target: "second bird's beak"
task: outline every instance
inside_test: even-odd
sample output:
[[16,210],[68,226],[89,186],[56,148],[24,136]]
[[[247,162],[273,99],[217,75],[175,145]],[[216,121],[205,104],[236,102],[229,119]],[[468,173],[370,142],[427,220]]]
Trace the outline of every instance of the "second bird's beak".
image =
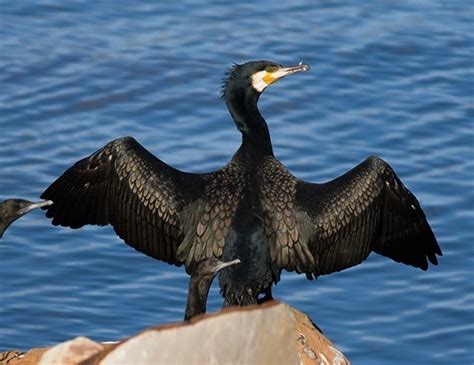
[[45,200],[47,201],[36,202],[38,203],[33,203],[23,208],[18,211],[18,214],[22,215],[27,213],[37,208],[39,208],[51,205],[54,203],[50,200]]
[[236,259],[228,262],[223,262],[214,267],[212,270],[213,273],[216,274],[223,269],[230,266],[241,263],[240,259]]

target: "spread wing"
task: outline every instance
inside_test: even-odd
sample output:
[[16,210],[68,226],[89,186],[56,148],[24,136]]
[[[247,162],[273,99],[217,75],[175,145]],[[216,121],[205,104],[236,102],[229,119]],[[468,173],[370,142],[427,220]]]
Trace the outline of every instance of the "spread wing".
[[299,180],[292,175],[277,161],[273,159],[265,161],[262,177],[265,230],[270,243],[270,256],[277,268],[306,273],[309,278],[342,270],[359,264],[373,251],[397,261],[427,270],[428,266],[427,258],[432,264],[437,264],[437,255],[442,255],[439,245],[416,198],[402,183],[390,166],[378,157],[371,157],[335,180],[322,184],[311,184]]
[[205,184],[201,175],[184,173],[169,166],[154,156],[131,137],[125,137],[111,142],[90,156],[77,162],[46,189],[41,198],[54,201],[53,205],[42,209],[47,209],[46,217],[53,218],[52,224],[75,228],[79,228],[87,224],[98,225],[111,224],[117,233],[127,244],[148,255],[172,264],[180,265],[185,258],[178,258],[177,250],[184,237],[182,216],[179,214],[199,198]]
[[437,264],[437,255],[442,255],[441,250],[417,199],[403,184],[389,165],[379,158],[371,157],[337,179],[324,184],[311,184],[299,181],[296,186],[295,203],[300,211],[300,224],[310,231],[306,244],[314,259],[314,274],[319,275],[332,273],[361,263],[373,251],[396,261],[426,270],[428,266],[427,258],[432,264]]

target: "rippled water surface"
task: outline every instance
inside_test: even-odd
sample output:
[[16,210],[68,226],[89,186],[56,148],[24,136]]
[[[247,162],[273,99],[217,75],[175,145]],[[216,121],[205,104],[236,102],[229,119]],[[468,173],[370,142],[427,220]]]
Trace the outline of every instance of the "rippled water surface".
[[[187,171],[208,171],[224,165],[238,147],[241,139],[219,95],[219,84],[226,68],[233,62],[267,58],[289,65],[303,60],[314,66],[311,72],[290,77],[266,90],[259,105],[269,124],[276,154],[294,174],[311,181],[331,180],[374,153],[388,161],[421,202],[445,254],[438,266],[424,273],[373,254],[363,265],[310,282],[303,276],[288,273],[274,290],[274,296],[308,313],[355,364],[440,364],[473,362],[474,314],[474,219],[474,129],[472,1],[428,1],[322,2],[298,1],[277,5],[272,0],[253,4],[202,4],[198,2],[127,2],[0,1],[0,199],[16,196],[34,199],[70,165],[118,136],[131,135],[167,163]],[[159,323],[182,319],[188,282],[183,269],[157,262],[123,244],[110,228],[89,227],[75,231],[52,226],[38,210],[13,225],[0,243],[0,349],[44,346],[82,334],[98,340],[118,339]],[[209,310],[217,310],[222,302],[215,285],[209,300]]]

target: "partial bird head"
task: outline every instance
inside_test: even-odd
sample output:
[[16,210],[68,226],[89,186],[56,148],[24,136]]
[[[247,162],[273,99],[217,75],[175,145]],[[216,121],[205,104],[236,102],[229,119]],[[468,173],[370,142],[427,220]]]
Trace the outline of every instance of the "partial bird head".
[[199,314],[206,312],[206,306],[209,289],[215,276],[222,270],[230,266],[241,263],[241,261],[237,259],[225,262],[213,257],[199,261],[192,271],[189,285],[188,298],[185,313],[185,321]]
[[53,204],[53,202],[48,200],[36,203],[31,202],[27,200],[21,199],[8,199],[0,203],[0,238],[2,237],[4,232],[9,226],[13,222],[25,214],[37,208]]
[[222,97],[227,98],[237,91],[239,89],[246,89],[251,91],[258,96],[264,91],[266,87],[272,84],[278,80],[288,75],[295,73],[309,70],[311,66],[301,63],[294,66],[286,66],[270,61],[252,61],[242,64],[235,64],[228,72],[228,76],[224,79]]
[[207,278],[213,278],[223,269],[233,265],[238,264],[241,262],[239,259],[232,260],[227,262],[224,262],[216,258],[212,257],[213,258],[206,259],[199,262],[196,268],[196,275],[202,278],[206,277]]

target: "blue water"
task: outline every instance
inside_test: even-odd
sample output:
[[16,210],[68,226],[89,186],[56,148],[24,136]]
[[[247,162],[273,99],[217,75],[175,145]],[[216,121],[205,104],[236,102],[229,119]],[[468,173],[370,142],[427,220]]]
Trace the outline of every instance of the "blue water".
[[[0,198],[23,197],[33,200],[71,164],[119,136],[132,135],[164,161],[183,170],[201,172],[219,168],[229,160],[241,141],[218,92],[225,69],[233,62],[267,58],[287,65],[303,61],[312,65],[312,71],[287,78],[270,87],[261,98],[260,107],[269,124],[277,157],[297,176],[312,181],[324,181],[340,175],[373,153],[388,161],[421,202],[445,254],[439,265],[426,273],[373,254],[363,265],[310,282],[303,276],[287,274],[273,291],[275,296],[308,314],[355,364],[425,364],[474,363],[474,309],[474,70],[473,3],[468,1],[385,1],[363,2],[337,1],[296,1],[278,5],[273,1],[263,1],[258,4],[182,2],[76,2],[69,1],[0,1]],[[122,243],[110,228],[89,227],[75,231],[52,226],[39,210],[15,223],[0,242],[0,349],[46,346],[82,334],[101,341],[123,338],[152,325],[182,319],[188,279],[182,268],[175,268],[146,257]],[[217,310],[223,302],[214,284],[207,309]]]

